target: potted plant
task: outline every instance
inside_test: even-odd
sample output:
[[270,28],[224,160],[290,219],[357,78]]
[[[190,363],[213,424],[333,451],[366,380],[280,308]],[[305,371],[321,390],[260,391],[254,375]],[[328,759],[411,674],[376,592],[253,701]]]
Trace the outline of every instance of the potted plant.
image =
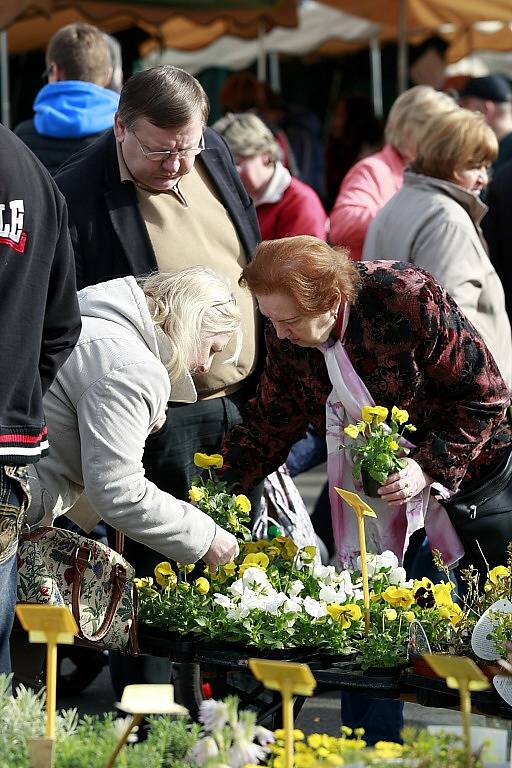
[[390,474],[403,468],[406,464],[404,457],[409,453],[409,449],[402,444],[404,431],[415,431],[415,427],[408,422],[409,415],[407,411],[393,406],[388,424],[387,420],[389,413],[388,408],[381,406],[364,406],[361,410],[361,420],[344,428],[344,433],[355,442],[350,446],[341,445],[350,451],[353,461],[353,475],[354,479],[362,482],[364,493],[369,497],[378,497],[378,489]]

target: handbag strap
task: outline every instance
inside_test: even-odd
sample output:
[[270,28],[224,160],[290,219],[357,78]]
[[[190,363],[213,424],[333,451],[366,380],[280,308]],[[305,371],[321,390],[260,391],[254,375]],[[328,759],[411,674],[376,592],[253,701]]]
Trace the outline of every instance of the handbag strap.
[[102,640],[110,629],[112,622],[123,592],[124,587],[127,581],[126,569],[120,564],[113,564],[111,572],[111,579],[113,586],[109,605],[103,621],[97,631],[92,635],[88,637],[82,631],[80,620],[80,597],[84,574],[88,566],[91,559],[91,550],[86,545],[80,545],[75,552],[75,558],[72,588],[72,613],[80,629],[80,633],[88,640],[94,642]]
[[124,550],[125,539],[125,535],[122,531],[116,530],[115,539],[115,548],[118,553],[122,555]]

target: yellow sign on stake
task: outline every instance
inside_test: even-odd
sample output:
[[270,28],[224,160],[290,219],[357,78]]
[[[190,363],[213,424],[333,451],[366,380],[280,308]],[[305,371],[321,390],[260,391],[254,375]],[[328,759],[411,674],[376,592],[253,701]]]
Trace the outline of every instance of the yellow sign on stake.
[[282,697],[283,727],[285,734],[285,761],[284,768],[293,768],[294,762],[293,732],[294,728],[293,717],[293,695],[311,696],[316,686],[316,681],[308,665],[304,664],[250,658],[248,664],[256,679],[264,684],[269,689],[279,691]]
[[462,715],[465,758],[467,768],[471,768],[471,722],[470,718],[471,712],[471,691],[480,691],[488,689],[490,685],[485,675],[471,659],[464,657],[460,657],[438,654],[423,654],[423,657],[439,677],[445,677],[448,688],[459,689],[461,711]]
[[78,627],[69,609],[63,606],[28,604],[21,604],[16,607],[16,612],[22,626],[29,634],[29,641],[33,643],[46,643],[47,647],[46,678],[46,739],[30,739],[29,750],[33,768],[49,768],[53,763],[53,750],[55,735],[56,707],[57,655],[57,644],[73,644],[75,636],[78,632]]
[[368,637],[370,624],[370,603],[367,562],[366,542],[365,538],[364,517],[369,517],[376,518],[377,516],[373,509],[355,493],[335,487],[336,492],[355,512],[357,518],[361,563],[361,570],[363,586],[363,593],[365,613],[365,633]]

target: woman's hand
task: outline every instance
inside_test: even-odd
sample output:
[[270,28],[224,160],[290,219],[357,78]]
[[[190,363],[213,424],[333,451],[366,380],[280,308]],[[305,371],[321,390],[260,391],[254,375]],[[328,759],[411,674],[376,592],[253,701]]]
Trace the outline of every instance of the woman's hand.
[[230,533],[217,525],[215,536],[209,549],[202,558],[205,563],[211,566],[219,566],[233,561],[239,553],[239,547],[237,539]]
[[417,462],[410,458],[406,458],[407,465],[397,473],[390,475],[384,484],[379,488],[378,493],[381,499],[385,501],[391,506],[399,506],[405,503],[422,491],[424,488],[432,483],[432,478],[423,471]]

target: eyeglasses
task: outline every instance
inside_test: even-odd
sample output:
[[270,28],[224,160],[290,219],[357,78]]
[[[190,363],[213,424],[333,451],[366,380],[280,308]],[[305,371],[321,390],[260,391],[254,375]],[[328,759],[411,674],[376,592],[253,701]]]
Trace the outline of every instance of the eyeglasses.
[[192,147],[175,151],[168,150],[162,151],[148,151],[137,136],[133,130],[132,132],[136,139],[140,149],[146,159],[156,162],[161,162],[167,159],[174,158],[178,158],[178,159],[195,157],[205,150],[204,137],[203,133],[201,136],[199,147]]

